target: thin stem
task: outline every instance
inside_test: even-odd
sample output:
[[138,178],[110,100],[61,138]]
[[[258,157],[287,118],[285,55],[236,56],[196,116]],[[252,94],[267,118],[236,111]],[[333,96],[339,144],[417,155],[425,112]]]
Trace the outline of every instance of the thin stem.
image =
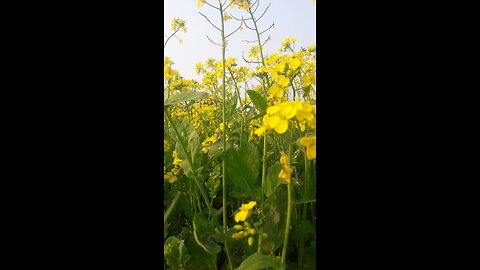
[[168,37],[164,44],[164,49],[165,49],[168,42],[170,38],[174,36],[180,29],[180,26],[173,34]]
[[[211,22],[208,18],[208,17],[203,14],[199,12],[199,14],[206,18],[207,21],[219,31],[221,32],[221,30]],[[223,25],[223,12],[222,14],[222,27]]]
[[173,210],[178,200],[181,193],[179,191],[175,197],[167,210],[164,215],[164,223],[166,223],[168,219],[168,218]]
[[[263,203],[264,195],[265,182],[266,174],[266,163],[267,143],[267,134],[264,134],[263,156],[262,159],[262,179],[261,190],[260,199],[261,197],[260,204],[262,204]],[[262,232],[260,229],[259,233],[258,246],[258,253],[261,253],[262,239]]]
[[[225,101],[226,89],[225,80],[226,74],[226,70],[225,51],[226,45],[223,10],[221,0],[219,0],[220,7],[219,5],[221,20],[221,26],[222,50],[222,107],[223,129],[223,148],[222,152],[223,156],[222,163],[222,188],[223,220],[223,230],[225,234],[227,231],[227,224],[226,189],[226,175],[225,166],[226,136],[226,132],[227,128],[225,116],[226,112]],[[231,256],[228,247],[227,242],[225,242],[225,249],[227,256],[230,268],[233,269],[233,265],[231,260]]]
[[[288,245],[289,232],[291,219],[292,207],[293,203],[292,202],[292,181],[289,182],[291,183],[287,183],[288,187],[288,198],[287,217],[285,231],[284,239],[283,244],[281,260],[282,265],[284,265],[286,260],[287,249]],[[290,165],[290,160],[292,148],[292,147],[291,143],[289,146],[288,155],[288,161],[287,163],[289,167]],[[291,142],[293,138],[293,134],[290,130],[290,140]]]

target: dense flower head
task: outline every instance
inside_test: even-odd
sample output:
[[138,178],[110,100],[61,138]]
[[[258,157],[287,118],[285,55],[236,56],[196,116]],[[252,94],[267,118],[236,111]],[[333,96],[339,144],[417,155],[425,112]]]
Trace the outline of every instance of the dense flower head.
[[233,5],[236,5],[236,7],[243,10],[248,11],[250,7],[250,4],[248,0],[233,0],[230,4],[229,8],[230,7],[233,7]]
[[279,50],[279,52],[290,50],[292,50],[293,51],[291,47],[291,45],[298,39],[296,38],[291,39],[289,38],[285,38],[283,42],[282,41],[282,46]]
[[315,115],[315,109],[314,105],[310,105],[308,102],[304,101],[303,102],[297,101],[288,102],[283,102],[273,106],[267,107],[266,114],[263,118],[263,125],[254,132],[259,136],[273,129],[279,134],[283,134],[288,130],[289,124],[289,120],[295,117],[299,121],[314,121]]
[[177,177],[171,172],[168,172],[168,173],[164,175],[164,179],[169,181],[169,183],[175,183],[173,182],[177,181]]
[[236,232],[232,234],[232,238],[235,239],[241,239],[247,237],[249,237],[248,238],[247,242],[249,246],[252,246],[254,240],[252,236],[255,235],[256,231],[254,228],[251,228],[250,223],[246,222],[245,221],[243,225],[240,225],[238,224],[234,226],[234,229],[237,230]]
[[182,159],[178,158],[177,152],[174,149],[172,156],[174,159],[173,163],[171,164],[176,165],[180,165],[182,161]]
[[186,22],[183,20],[178,18],[174,18],[172,21],[171,26],[172,24],[172,31],[183,30],[184,33],[186,33],[186,29],[187,30],[185,26]]
[[280,178],[285,180],[287,184],[291,182],[291,175],[293,171],[293,169],[287,165],[284,165],[278,176]]
[[259,56],[260,50],[259,46],[253,46],[250,49],[249,53],[248,51],[248,57],[253,58],[257,58]]
[[207,0],[198,0],[197,5],[197,7],[199,7],[203,5],[203,3],[204,5]]

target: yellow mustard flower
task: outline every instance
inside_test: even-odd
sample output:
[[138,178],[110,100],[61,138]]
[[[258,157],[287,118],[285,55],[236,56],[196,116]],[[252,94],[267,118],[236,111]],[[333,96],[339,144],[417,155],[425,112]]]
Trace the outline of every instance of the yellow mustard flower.
[[230,17],[225,11],[224,13],[224,17],[223,15],[224,21],[227,21],[228,19],[232,19],[232,17]]
[[280,158],[280,163],[284,166],[286,166],[288,163],[288,156],[286,154],[282,154]]
[[177,177],[171,172],[168,172],[165,176],[164,174],[164,179],[168,180],[171,183],[175,183],[173,182],[177,181]]
[[164,150],[168,150],[169,148],[169,144],[167,140],[164,140]]
[[233,233],[232,236],[233,239],[239,239],[243,238],[243,233],[239,232],[240,233]]
[[174,175],[178,175],[178,174],[180,170],[178,167],[175,167],[171,169],[171,171]]
[[292,58],[294,59],[290,59],[288,63],[289,63],[289,64],[293,69],[297,69],[301,64],[301,61],[298,59]]
[[254,241],[253,237],[249,237],[248,240],[248,245],[251,246],[252,246],[252,245]]
[[239,208],[240,210],[235,216],[235,222],[244,221],[251,216],[252,210],[251,210],[256,204],[256,202],[255,201],[251,201],[247,204],[241,204],[243,205]]
[[289,79],[286,77],[282,75],[280,75],[275,79],[277,79],[277,83],[282,87],[287,87],[289,82]]
[[307,157],[308,160],[316,159],[316,137],[304,137],[300,139],[300,145],[304,146],[308,149],[306,149]]
[[294,171],[288,166],[284,166],[282,170],[280,172],[278,176],[279,178],[283,179],[288,183],[290,183],[291,179],[291,173]]
[[172,157],[174,158],[173,165],[180,165],[182,161],[182,159],[178,158],[176,151],[174,149]]
[[197,3],[197,7],[199,7],[203,5],[206,1],[207,0],[199,0]]

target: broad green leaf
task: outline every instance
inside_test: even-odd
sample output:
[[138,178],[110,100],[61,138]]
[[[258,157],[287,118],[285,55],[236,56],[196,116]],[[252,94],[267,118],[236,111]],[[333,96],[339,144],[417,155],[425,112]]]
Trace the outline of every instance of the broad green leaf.
[[265,200],[263,208],[267,214],[262,226],[262,231],[264,234],[262,238],[262,253],[267,254],[271,251],[275,251],[282,245],[285,229],[287,206],[287,185],[279,185],[273,194]]
[[314,234],[315,229],[311,223],[307,220],[305,220],[300,223],[301,224],[295,225],[294,224],[294,228],[291,234],[293,240],[294,239],[299,239],[299,238],[308,236],[308,234]]
[[227,181],[231,181],[234,185],[243,190],[248,192],[249,195],[256,192],[257,187],[255,187],[260,185],[259,180],[259,169],[260,161],[257,149],[253,143],[247,143],[238,150],[232,149],[227,150],[225,159],[226,167]]
[[240,266],[234,270],[255,270],[264,269],[267,267],[275,267],[279,268],[281,264],[280,258],[267,255],[265,255],[258,253],[254,253],[242,262]]
[[246,91],[252,101],[257,109],[260,111],[265,111],[267,106],[267,102],[265,98],[256,92],[252,90],[248,90]]
[[221,247],[214,241],[217,239],[216,234],[213,228],[203,216],[202,214],[198,213],[194,216],[193,224],[194,234],[195,240],[200,247],[207,252],[213,255],[218,253],[221,251]]
[[209,94],[205,92],[197,92],[193,91],[191,92],[179,93],[171,96],[164,101],[164,105],[166,106],[173,105],[183,102],[191,100],[195,100],[207,98]]
[[[211,145],[208,154],[209,158],[214,158],[219,157],[222,155],[223,151],[223,140],[219,140],[217,141]],[[227,141],[226,144],[226,151],[229,151],[232,147],[232,146],[231,142]]]
[[[178,139],[175,149],[179,158],[183,160],[180,166],[183,169],[186,176],[192,178],[196,175],[198,175],[198,171],[200,168],[201,157],[200,152],[200,143],[198,135],[187,119],[182,119],[176,126],[180,134],[180,138],[176,138]],[[186,152],[183,151],[182,142],[185,147]],[[192,163],[191,166],[187,157],[189,157]]]
[[188,250],[191,255],[190,263],[186,269],[205,270],[217,270],[217,256],[210,254],[200,247],[195,240],[193,235],[189,234],[185,240],[185,244]]
[[165,242],[164,247],[164,255],[167,265],[171,267],[171,269],[186,269],[189,260],[190,260],[191,256],[188,252],[187,248],[185,247],[184,242],[180,240],[173,236],[168,238]]

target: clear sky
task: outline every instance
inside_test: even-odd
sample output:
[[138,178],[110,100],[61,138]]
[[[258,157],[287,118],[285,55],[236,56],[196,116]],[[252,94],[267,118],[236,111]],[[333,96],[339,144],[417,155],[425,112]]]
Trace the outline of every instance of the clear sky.
[[[221,43],[221,35],[199,12],[209,17],[210,21],[220,27],[221,23],[219,11],[205,4],[199,8],[196,6],[198,0],[164,0],[164,34],[171,34],[171,22],[175,17],[186,21],[187,33],[178,32],[177,37],[183,40],[181,44],[175,36],[170,39],[164,52],[174,62],[173,69],[178,70],[183,78],[199,80],[199,76],[195,74],[195,63],[204,62],[208,58],[221,59],[221,47],[213,44],[206,38],[207,34],[214,42]],[[274,27],[262,35],[262,41],[266,40],[270,34],[271,40],[265,44],[265,51],[268,55],[277,51],[285,37],[293,38],[297,37],[296,48],[307,47],[316,43],[316,4],[311,0],[260,0],[260,5],[256,13],[257,18],[261,15],[270,2],[270,7],[258,23],[258,27],[261,31],[268,28],[274,22]],[[243,30],[235,33],[227,39],[228,43],[226,51],[226,58],[238,58],[239,65],[250,66],[242,60],[242,50],[246,59],[250,47],[259,44],[243,42],[243,40],[256,40],[256,33],[243,26]],[[240,22],[232,19],[226,21],[226,35],[238,28]],[[242,16],[248,17],[248,13],[235,7],[227,10],[227,14],[231,14],[238,18]],[[207,0],[211,4],[218,7],[218,0]],[[248,26],[253,27],[251,22],[247,21]]]

